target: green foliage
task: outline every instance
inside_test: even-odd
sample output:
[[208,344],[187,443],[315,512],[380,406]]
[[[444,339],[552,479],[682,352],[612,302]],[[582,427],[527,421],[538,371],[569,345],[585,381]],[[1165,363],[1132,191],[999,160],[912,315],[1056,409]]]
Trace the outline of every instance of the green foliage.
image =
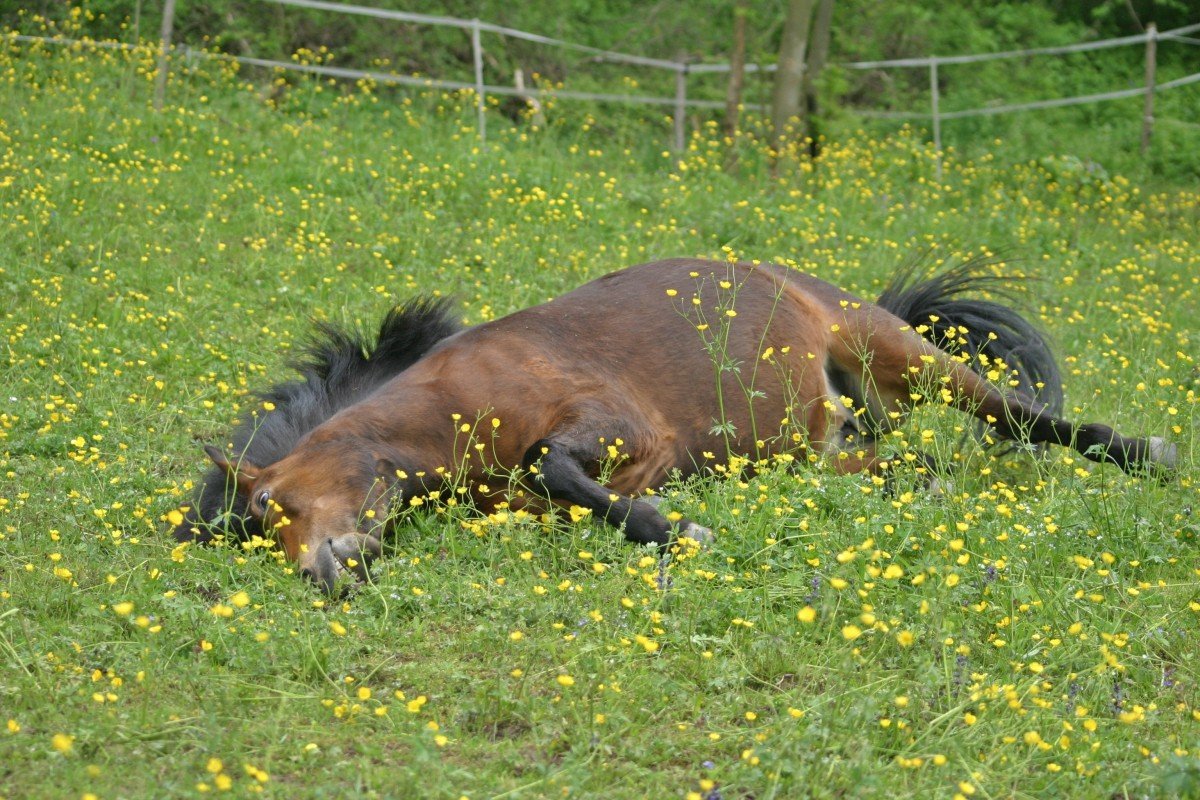
[[[821,134],[830,139],[852,135],[861,127],[880,133],[896,129],[894,123],[865,122],[855,110],[924,111],[930,107],[927,69],[846,70],[836,63],[921,56],[979,53],[1069,44],[1094,38],[1140,32],[1144,23],[1155,18],[1161,30],[1197,21],[1179,0],[1055,2],[893,2],[889,0],[839,0],[835,8],[831,68],[821,84]],[[452,28],[381,21],[246,0],[219,0],[209,3],[180,2],[176,14],[176,41],[242,55],[301,60],[472,82],[473,64],[469,33]],[[969,155],[991,152],[997,138],[1017,149],[1015,159],[1067,154],[1127,173],[1142,172],[1188,181],[1200,171],[1196,134],[1198,88],[1191,86],[1160,95],[1154,114],[1162,143],[1144,163],[1137,156],[1142,114],[1140,98],[1071,108],[968,118],[943,122],[943,142]],[[554,3],[513,4],[479,0],[444,0],[419,11],[467,19],[476,18],[585,45],[663,58],[726,61],[733,13],[730,0],[646,6],[629,0],[558,0]],[[942,112],[1124,90],[1142,84],[1145,54],[1138,46],[1090,53],[943,66],[938,73]],[[600,63],[588,54],[487,34],[484,38],[486,83],[509,85],[520,68],[530,85],[671,97],[675,78],[667,71]],[[92,35],[130,41],[157,35],[159,7],[134,0],[93,0],[84,6],[85,30]],[[777,0],[748,3],[750,61],[773,63],[778,46],[783,12]],[[1164,39],[1158,46],[1158,82],[1200,71],[1200,48]],[[607,128],[639,124],[661,110],[619,104],[579,105]],[[42,7],[0,7],[0,22],[21,30],[36,28],[35,12],[62,21],[71,17],[71,4],[46,2]],[[692,74],[687,88],[692,99],[724,100],[724,75]],[[771,102],[769,73],[751,73],[744,98],[751,105]],[[693,126],[718,117],[716,110],[690,113]],[[271,80],[271,74],[250,72],[255,81]],[[927,120],[913,122],[928,130]]]

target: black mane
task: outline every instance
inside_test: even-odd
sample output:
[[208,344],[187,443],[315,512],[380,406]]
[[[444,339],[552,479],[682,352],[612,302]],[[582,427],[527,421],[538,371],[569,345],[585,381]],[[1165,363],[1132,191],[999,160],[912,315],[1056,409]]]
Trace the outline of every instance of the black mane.
[[[383,320],[373,344],[360,335],[327,323],[318,323],[312,338],[289,366],[301,374],[299,379],[280,383],[256,395],[275,406],[274,411],[255,417],[248,413],[242,416],[223,445],[232,445],[228,452],[233,460],[242,459],[264,468],[288,455],[300,438],[338,411],[357,402],[425,355],[436,344],[462,329],[452,317],[447,300],[422,297],[392,309]],[[208,470],[183,521],[173,531],[178,541],[207,541],[215,535],[228,534],[244,538],[264,534],[258,521],[247,512],[247,499],[239,496],[220,468],[213,466]]]

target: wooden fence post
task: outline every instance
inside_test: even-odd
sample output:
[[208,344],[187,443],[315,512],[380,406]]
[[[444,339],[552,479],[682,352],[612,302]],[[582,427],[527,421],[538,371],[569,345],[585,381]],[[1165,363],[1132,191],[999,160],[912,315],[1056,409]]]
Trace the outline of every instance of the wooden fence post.
[[163,106],[169,66],[168,54],[171,47],[171,41],[173,29],[173,20],[175,8],[175,0],[164,0],[162,21],[160,35],[160,49],[158,59],[153,105],[155,111],[161,111]]
[[514,73],[514,86],[518,93],[517,97],[526,102],[529,108],[531,123],[537,127],[544,127],[546,123],[541,101],[535,94],[527,93],[523,73],[523,69],[518,67]]
[[483,76],[483,52],[481,42],[480,20],[476,18],[472,20],[471,36],[474,64],[475,90],[477,95],[478,130],[481,142],[486,142],[485,100]]
[[1150,22],[1145,30],[1147,34],[1145,56],[1145,89],[1140,152],[1142,156],[1146,155],[1150,146],[1152,134],[1156,79],[1156,54],[1157,32],[1156,23]]
[[940,184],[943,178],[941,124],[939,108],[940,104],[938,81],[938,61],[934,58],[930,63],[931,114],[936,162],[936,177]]
[[676,72],[676,87],[674,107],[674,135],[673,148],[676,153],[680,153],[684,150],[685,140],[688,65],[681,59]]

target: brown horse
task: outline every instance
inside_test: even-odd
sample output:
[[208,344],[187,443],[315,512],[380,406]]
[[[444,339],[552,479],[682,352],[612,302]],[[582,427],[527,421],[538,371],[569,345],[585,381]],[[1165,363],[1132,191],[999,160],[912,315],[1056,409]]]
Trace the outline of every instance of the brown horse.
[[[498,470],[520,470],[524,499],[586,507],[636,542],[666,544],[674,534],[707,540],[709,530],[685,518],[672,523],[641,495],[676,474],[695,474],[713,454],[763,457],[783,453],[828,459],[838,472],[879,471],[883,459],[874,442],[922,398],[940,399],[990,425],[1001,438],[1069,446],[1094,461],[1114,463],[1128,471],[1173,469],[1176,449],[1160,438],[1126,438],[1103,424],[1074,425],[1058,416],[1059,376],[1043,340],[1026,320],[1001,302],[963,297],[968,290],[1003,291],[1008,284],[983,262],[972,262],[920,282],[905,273],[873,304],[815,278],[778,265],[678,259],[640,265],[604,276],[548,303],[446,336],[390,380],[305,433],[286,456],[267,466],[205,448],[265,530],[275,531],[288,557],[328,591],[345,572],[364,579],[391,511],[454,485],[466,487],[484,512],[504,498],[481,489]],[[1009,383],[1015,369],[1019,388],[1002,390],[970,365]]]

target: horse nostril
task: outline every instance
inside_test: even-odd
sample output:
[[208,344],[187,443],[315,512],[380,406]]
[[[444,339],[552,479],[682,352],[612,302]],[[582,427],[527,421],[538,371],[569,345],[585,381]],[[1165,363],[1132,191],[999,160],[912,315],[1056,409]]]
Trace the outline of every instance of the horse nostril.
[[312,569],[308,568],[303,568],[300,570],[300,574],[304,579],[312,581],[316,581],[316,574]]

